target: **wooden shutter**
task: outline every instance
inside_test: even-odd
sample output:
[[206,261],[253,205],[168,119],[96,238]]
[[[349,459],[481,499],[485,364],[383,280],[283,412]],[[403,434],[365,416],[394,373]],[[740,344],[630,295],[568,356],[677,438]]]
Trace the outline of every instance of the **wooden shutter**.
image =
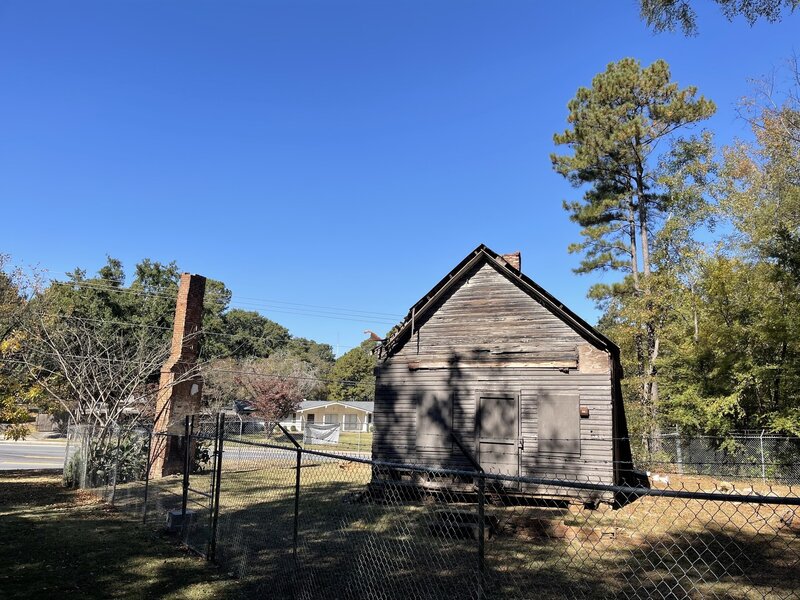
[[416,446],[418,451],[433,451],[451,449],[452,445],[451,433],[452,423],[452,412],[453,408],[452,397],[449,392],[425,392],[419,398],[417,404],[416,435]]
[[580,398],[578,392],[554,391],[549,391],[538,394],[538,451],[543,454],[576,455],[581,455],[581,440],[579,406]]

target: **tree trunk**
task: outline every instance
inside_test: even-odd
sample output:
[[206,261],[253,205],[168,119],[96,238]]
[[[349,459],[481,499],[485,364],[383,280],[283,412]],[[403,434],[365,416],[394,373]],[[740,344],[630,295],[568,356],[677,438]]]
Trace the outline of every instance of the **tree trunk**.
[[694,283],[690,279],[690,293],[692,297],[692,301],[693,331],[693,340],[696,345],[699,341],[699,319],[697,305],[697,299],[695,293]]
[[636,195],[638,202],[638,223],[642,249],[642,270],[645,281],[644,289],[646,318],[645,316],[646,341],[645,364],[643,365],[644,383],[643,388],[644,400],[649,411],[653,444],[652,451],[659,451],[660,445],[658,418],[658,384],[655,378],[655,363],[659,350],[659,343],[653,311],[650,286],[651,267],[650,262],[648,226],[648,211],[644,178],[644,166],[640,161],[636,166]]
[[633,280],[634,288],[638,295],[640,291],[639,277],[638,254],[636,232],[637,228],[636,223],[635,208],[631,198],[628,205],[628,221],[630,236],[631,270]]

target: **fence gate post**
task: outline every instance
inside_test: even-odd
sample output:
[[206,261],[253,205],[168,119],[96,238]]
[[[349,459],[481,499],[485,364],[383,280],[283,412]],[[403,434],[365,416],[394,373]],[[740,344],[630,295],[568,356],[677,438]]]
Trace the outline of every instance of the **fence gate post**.
[[679,426],[677,425],[675,426],[676,446],[676,456],[678,471],[679,474],[683,475],[683,455],[682,450],[680,433]]
[[212,504],[212,518],[211,535],[209,551],[209,561],[215,561],[216,551],[216,543],[218,524],[221,483],[221,479],[223,455],[223,445],[225,426],[225,413],[219,413],[215,445],[215,472],[213,480],[214,486]]
[[147,445],[147,458],[145,474],[145,479],[143,499],[142,518],[142,523],[147,524],[147,512],[149,488],[149,476],[152,463],[151,455],[152,447],[152,441],[155,434],[154,428],[150,430]]

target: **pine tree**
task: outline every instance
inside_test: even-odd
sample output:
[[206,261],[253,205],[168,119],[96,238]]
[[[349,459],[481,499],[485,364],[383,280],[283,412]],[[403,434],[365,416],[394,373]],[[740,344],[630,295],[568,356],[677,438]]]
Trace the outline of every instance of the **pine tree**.
[[715,111],[714,103],[697,94],[695,87],[680,88],[672,81],[668,65],[660,59],[644,69],[635,59],[627,58],[608,65],[606,70],[595,77],[590,88],[580,88],[569,104],[568,129],[554,136],[555,144],[569,147],[571,153],[551,156],[554,168],[577,188],[585,189],[582,200],[563,203],[572,221],[581,226],[582,241],[570,245],[569,251],[584,253],[577,273],[612,270],[624,273],[624,281],[611,286],[594,286],[589,296],[607,306],[613,301],[621,302],[616,311],[619,317],[631,325],[633,332],[630,352],[635,355],[635,374],[639,379],[639,400],[644,408],[645,429],[655,430],[658,424],[658,389],[655,376],[660,344],[659,327],[664,311],[656,292],[663,284],[656,276],[658,265],[654,252],[660,245],[657,236],[668,216],[679,213],[684,216],[692,212],[686,200],[697,195],[675,194],[677,188],[690,189],[686,182],[700,179],[707,170],[713,149],[708,136],[686,139],[679,135],[681,131],[710,117]]

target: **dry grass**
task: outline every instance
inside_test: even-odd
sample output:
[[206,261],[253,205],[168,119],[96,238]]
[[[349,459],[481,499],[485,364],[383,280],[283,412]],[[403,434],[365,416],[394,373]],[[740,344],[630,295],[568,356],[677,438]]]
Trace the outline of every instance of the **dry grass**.
[[[679,597],[773,598],[793,597],[800,584],[800,508],[781,505],[643,497],[617,511],[605,505],[594,511],[578,506],[555,508],[503,504],[503,499],[496,495],[486,510],[491,535],[486,543],[487,583],[498,597],[527,598],[530,589],[536,589],[538,597],[580,596],[585,597]],[[308,456],[301,471],[299,514],[299,579],[293,579],[294,452],[284,456],[258,459],[252,457],[227,463],[222,482],[218,551],[223,566],[250,581],[248,589],[287,594],[300,590],[310,597],[369,596],[413,597],[422,581],[427,591],[420,597],[441,598],[470,597],[477,584],[477,544],[469,525],[442,524],[442,517],[475,513],[475,505],[454,493],[411,499],[395,491],[379,501],[364,494],[372,476],[370,465]],[[670,484],[690,490],[713,491],[720,482],[706,477],[685,477]],[[793,490],[735,481],[738,490],[789,495]],[[201,545],[208,536],[207,519],[201,519],[192,538]],[[208,474],[194,476],[192,486],[201,489],[210,483]],[[179,480],[161,483],[179,492]]]

